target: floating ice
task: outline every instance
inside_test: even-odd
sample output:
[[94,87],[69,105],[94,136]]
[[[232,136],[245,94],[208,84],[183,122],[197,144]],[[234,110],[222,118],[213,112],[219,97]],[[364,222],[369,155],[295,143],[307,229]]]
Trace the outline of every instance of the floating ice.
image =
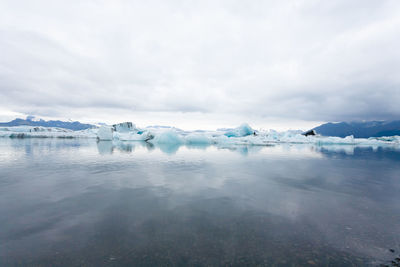
[[153,134],[151,132],[147,131],[136,131],[134,132],[114,132],[113,134],[113,138],[117,140],[126,141],[148,141],[154,138]]
[[224,135],[228,137],[242,137],[250,135],[254,133],[254,130],[246,123],[245,123],[240,126],[234,129],[227,131]]
[[260,146],[265,146],[282,143],[295,144],[311,144],[319,146],[332,145],[383,146],[381,145],[400,146],[400,137],[396,136],[372,138],[356,138],[349,136],[344,138],[315,135],[304,136],[302,131],[292,131],[279,132],[272,130],[255,132],[248,124],[244,124],[234,129],[223,129],[216,131],[184,131],[176,128],[168,127],[148,127],[144,129],[139,129],[133,123],[127,122],[108,126],[104,125],[99,128],[95,128],[77,131],[53,127],[36,127],[30,126],[0,127],[0,137],[19,138],[96,138],[100,140],[141,141],[145,141],[157,144],[172,145],[176,147],[184,144],[198,146],[205,146],[215,144],[221,147],[227,147],[235,145]]
[[184,142],[183,138],[177,134],[177,132],[173,130],[168,130],[160,133],[155,136],[154,139],[151,140],[152,143],[163,144],[183,144]]
[[113,140],[113,128],[112,128],[108,126],[101,126],[98,131],[97,134],[98,141],[99,140]]
[[129,132],[136,131],[137,133],[138,129],[136,127],[136,125],[131,122],[123,122],[125,123],[114,124],[113,127],[114,131],[119,132]]
[[208,145],[213,143],[212,139],[210,137],[203,134],[195,133],[191,133],[185,137],[186,144],[193,145]]

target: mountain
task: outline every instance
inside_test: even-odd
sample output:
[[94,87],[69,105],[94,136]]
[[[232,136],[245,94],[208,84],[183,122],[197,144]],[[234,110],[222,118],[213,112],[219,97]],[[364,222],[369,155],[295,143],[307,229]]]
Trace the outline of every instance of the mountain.
[[97,127],[94,125],[88,124],[84,124],[77,121],[73,122],[67,122],[58,120],[54,120],[46,121],[41,119],[39,120],[33,120],[33,116],[29,116],[25,119],[18,118],[8,122],[6,122],[0,123],[0,127],[20,126],[24,125],[33,126],[54,127],[56,127],[68,129],[76,131],[77,130],[82,130]]
[[313,129],[319,134],[326,136],[330,136],[345,137],[351,135],[357,138],[380,137],[385,136],[389,136],[400,135],[400,119],[395,121],[378,121],[356,122],[349,122],[329,123],[323,124]]

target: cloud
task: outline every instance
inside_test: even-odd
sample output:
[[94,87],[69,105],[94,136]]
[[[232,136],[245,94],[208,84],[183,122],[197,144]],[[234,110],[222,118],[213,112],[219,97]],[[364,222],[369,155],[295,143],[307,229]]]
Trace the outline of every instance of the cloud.
[[133,118],[147,114],[147,121],[156,122],[157,118],[169,116],[171,122],[178,121],[183,124],[203,113],[204,123],[211,117],[220,118],[221,123],[237,123],[246,118],[262,123],[267,118],[286,120],[319,121],[394,119],[400,115],[400,78],[398,74],[400,70],[400,3],[396,1],[300,1],[254,1],[247,3],[236,1],[83,1],[78,3],[46,1],[25,2],[1,1],[0,6],[0,103],[4,114],[21,113],[40,116],[94,120]]

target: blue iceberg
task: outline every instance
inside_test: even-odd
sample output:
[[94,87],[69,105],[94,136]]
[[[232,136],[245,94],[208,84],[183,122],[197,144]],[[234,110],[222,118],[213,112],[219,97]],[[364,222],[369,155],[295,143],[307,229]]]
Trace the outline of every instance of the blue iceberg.
[[224,135],[228,137],[242,137],[251,135],[255,133],[255,131],[246,123],[245,123],[240,126],[234,129],[227,131]]

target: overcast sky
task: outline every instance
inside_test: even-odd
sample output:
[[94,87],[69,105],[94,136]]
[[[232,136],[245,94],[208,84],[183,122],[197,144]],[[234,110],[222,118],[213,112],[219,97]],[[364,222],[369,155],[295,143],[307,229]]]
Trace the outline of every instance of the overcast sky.
[[400,1],[369,0],[301,1],[188,1],[81,1],[29,1],[1,0],[0,5],[0,120],[29,115],[46,118],[72,119],[87,122],[112,122],[132,121],[141,126],[160,124],[174,125],[185,129],[227,127],[246,122],[255,127],[272,128],[307,128],[326,121],[389,119],[400,119]]

